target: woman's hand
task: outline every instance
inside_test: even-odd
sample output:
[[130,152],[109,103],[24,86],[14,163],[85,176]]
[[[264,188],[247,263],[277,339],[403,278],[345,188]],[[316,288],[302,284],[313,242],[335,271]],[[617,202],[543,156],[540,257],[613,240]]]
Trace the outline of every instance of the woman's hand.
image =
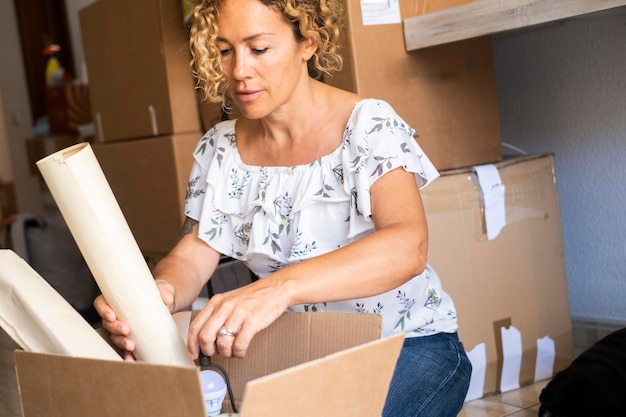
[[113,308],[108,304],[103,295],[99,295],[94,301],[94,307],[102,319],[102,328],[106,330],[110,335],[111,340],[113,344],[123,351],[122,355],[125,361],[135,361],[134,355],[135,345],[133,341],[129,338],[130,330],[129,326],[124,322],[118,319],[117,315]]
[[224,293],[214,295],[190,324],[187,345],[193,359],[198,359],[200,351],[209,356],[217,354],[227,357],[244,357],[251,341],[256,333],[270,325],[284,312],[287,306],[281,293],[277,288],[273,287],[271,276],[237,289]]
[[[119,349],[123,351],[123,358],[128,361],[135,361],[134,352],[136,347],[134,342],[130,336],[131,330],[127,323],[120,320],[113,308],[108,304],[103,295],[99,295],[94,301],[94,307],[102,319],[102,327],[110,334],[111,340]],[[173,286],[167,282],[162,280],[155,280],[162,300],[171,312],[175,311],[176,306]]]

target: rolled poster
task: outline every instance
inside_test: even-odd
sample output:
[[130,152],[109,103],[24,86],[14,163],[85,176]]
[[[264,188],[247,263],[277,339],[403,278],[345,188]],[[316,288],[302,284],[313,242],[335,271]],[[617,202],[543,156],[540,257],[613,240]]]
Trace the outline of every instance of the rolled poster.
[[131,330],[130,337],[136,344],[135,356],[138,360],[158,364],[186,366],[194,366],[172,317],[162,300],[149,268],[131,231],[90,145],[86,143],[79,143],[38,160],[37,165],[104,297],[121,319],[128,324]]

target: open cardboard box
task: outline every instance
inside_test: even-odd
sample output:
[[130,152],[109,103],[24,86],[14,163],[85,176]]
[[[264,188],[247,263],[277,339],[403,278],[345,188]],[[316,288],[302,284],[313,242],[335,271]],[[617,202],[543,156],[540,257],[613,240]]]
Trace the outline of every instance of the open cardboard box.
[[[343,417],[377,417],[381,414],[388,388],[404,338],[402,334],[381,339],[381,318],[377,315],[338,313],[286,313],[255,337],[244,359],[211,358],[227,370],[241,417],[313,417],[339,415]],[[24,417],[107,417],[119,415],[138,417],[203,417],[205,413],[197,369],[135,362],[122,362],[19,351],[14,351],[15,363]],[[182,323],[190,322],[183,316]],[[228,397],[223,402],[227,409]]]

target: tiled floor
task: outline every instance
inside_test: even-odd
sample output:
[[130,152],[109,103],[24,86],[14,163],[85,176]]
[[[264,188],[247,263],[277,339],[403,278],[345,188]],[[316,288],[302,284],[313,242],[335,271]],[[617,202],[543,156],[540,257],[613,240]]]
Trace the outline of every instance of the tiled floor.
[[529,385],[520,388],[520,389],[499,394],[488,396],[481,399],[466,402],[461,412],[457,417],[537,417],[539,409],[539,395],[549,380],[545,380]]

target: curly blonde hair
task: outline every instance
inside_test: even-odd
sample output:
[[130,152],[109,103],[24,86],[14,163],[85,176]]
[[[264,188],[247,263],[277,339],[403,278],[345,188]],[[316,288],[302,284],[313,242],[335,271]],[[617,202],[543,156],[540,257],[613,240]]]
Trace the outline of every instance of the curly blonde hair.
[[[317,48],[313,56],[308,63],[308,72],[312,78],[323,81],[332,76],[334,72],[341,69],[343,62],[338,52],[339,46],[339,29],[341,25],[342,8],[339,0],[258,0],[267,6],[275,9],[292,25],[295,38],[299,41],[307,39],[312,39],[317,42]],[[216,45],[218,29],[216,22],[221,4],[227,0],[199,0],[194,9],[194,17],[190,32],[191,68],[197,82],[197,86],[201,91],[205,100],[224,104],[226,100],[226,90],[228,86],[223,73],[220,50]]]

